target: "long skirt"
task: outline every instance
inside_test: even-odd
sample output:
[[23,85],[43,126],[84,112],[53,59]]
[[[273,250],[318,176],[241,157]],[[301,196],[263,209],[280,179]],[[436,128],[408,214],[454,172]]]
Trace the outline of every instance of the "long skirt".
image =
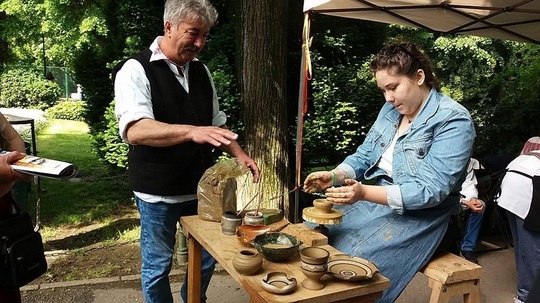
[[341,223],[329,227],[329,244],[349,255],[364,258],[374,263],[382,274],[390,279],[391,285],[389,289],[384,292],[378,303],[393,303],[398,297],[419,270],[423,268],[433,255],[444,235],[448,226],[452,212],[450,207],[439,207],[415,211],[407,211],[402,215],[396,213],[387,206],[363,201],[359,201],[353,204],[341,207],[333,207],[343,211],[343,219]]

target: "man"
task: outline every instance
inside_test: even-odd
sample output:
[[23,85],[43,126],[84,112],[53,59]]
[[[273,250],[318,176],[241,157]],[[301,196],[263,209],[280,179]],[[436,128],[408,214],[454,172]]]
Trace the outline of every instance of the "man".
[[477,179],[473,169],[479,169],[480,167],[478,160],[471,158],[468,165],[466,178],[463,183],[460,193],[462,197],[460,201],[462,205],[462,209],[466,212],[466,218],[464,234],[460,244],[460,253],[465,259],[478,264],[478,261],[475,254],[475,249],[482,222],[485,205],[484,201],[478,199]]
[[[197,214],[196,190],[198,182],[206,169],[213,164],[211,153],[212,147],[217,147],[235,157],[239,163],[247,166],[252,172],[255,183],[259,178],[259,169],[254,161],[248,157],[236,141],[237,135],[226,128],[226,114],[220,111],[216,93],[209,71],[196,57],[205,44],[207,35],[217,19],[217,12],[207,0],[169,0],[165,2],[164,19],[164,36],[157,37],[150,47],[117,66],[113,72],[115,87],[116,112],[121,137],[130,144],[128,159],[130,185],[134,193],[141,221],[142,285],[145,302],[173,302],[168,276],[172,265],[172,258],[175,241],[176,224],[181,216]],[[201,303],[206,301],[205,293],[214,269],[215,260],[203,249],[201,285]],[[187,301],[186,283],[192,281],[185,281],[181,290],[182,300]]]
[[513,239],[516,266],[518,274],[515,303],[522,303],[526,301],[530,292],[533,290],[533,284],[536,278],[540,273],[540,257],[538,253],[540,250],[540,150],[534,150],[517,157],[507,167],[507,171],[501,183],[501,191],[500,196],[497,200],[499,206],[505,209]]

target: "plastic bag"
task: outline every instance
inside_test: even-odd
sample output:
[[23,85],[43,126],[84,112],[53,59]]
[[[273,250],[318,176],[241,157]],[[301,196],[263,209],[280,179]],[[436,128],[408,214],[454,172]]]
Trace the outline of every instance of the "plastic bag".
[[206,170],[198,184],[197,190],[198,206],[198,217],[204,220],[220,222],[224,212],[229,211],[236,211],[237,207],[236,203],[237,201],[236,195],[237,183],[236,178],[250,171],[246,166],[239,164],[234,158],[221,161]]

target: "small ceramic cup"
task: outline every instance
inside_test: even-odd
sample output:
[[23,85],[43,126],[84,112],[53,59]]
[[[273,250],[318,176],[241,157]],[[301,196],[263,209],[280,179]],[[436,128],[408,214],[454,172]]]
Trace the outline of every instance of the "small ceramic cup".
[[221,221],[221,225],[222,233],[226,235],[235,235],[236,231],[236,227],[241,225],[242,223],[242,217],[236,214],[236,212],[232,211],[226,211],[222,216]]
[[253,211],[249,211],[244,215],[243,222],[244,225],[264,225],[264,217],[262,213],[262,212]]

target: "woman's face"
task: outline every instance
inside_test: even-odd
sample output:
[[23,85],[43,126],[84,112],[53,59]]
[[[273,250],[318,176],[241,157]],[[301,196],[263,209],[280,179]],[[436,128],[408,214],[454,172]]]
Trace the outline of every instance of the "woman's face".
[[386,101],[391,103],[402,115],[412,115],[416,113],[427,96],[425,93],[427,87],[424,83],[424,72],[420,68],[412,78],[404,75],[399,75],[395,72],[395,68],[390,69],[383,69],[375,72],[375,76],[378,86],[382,91]]

